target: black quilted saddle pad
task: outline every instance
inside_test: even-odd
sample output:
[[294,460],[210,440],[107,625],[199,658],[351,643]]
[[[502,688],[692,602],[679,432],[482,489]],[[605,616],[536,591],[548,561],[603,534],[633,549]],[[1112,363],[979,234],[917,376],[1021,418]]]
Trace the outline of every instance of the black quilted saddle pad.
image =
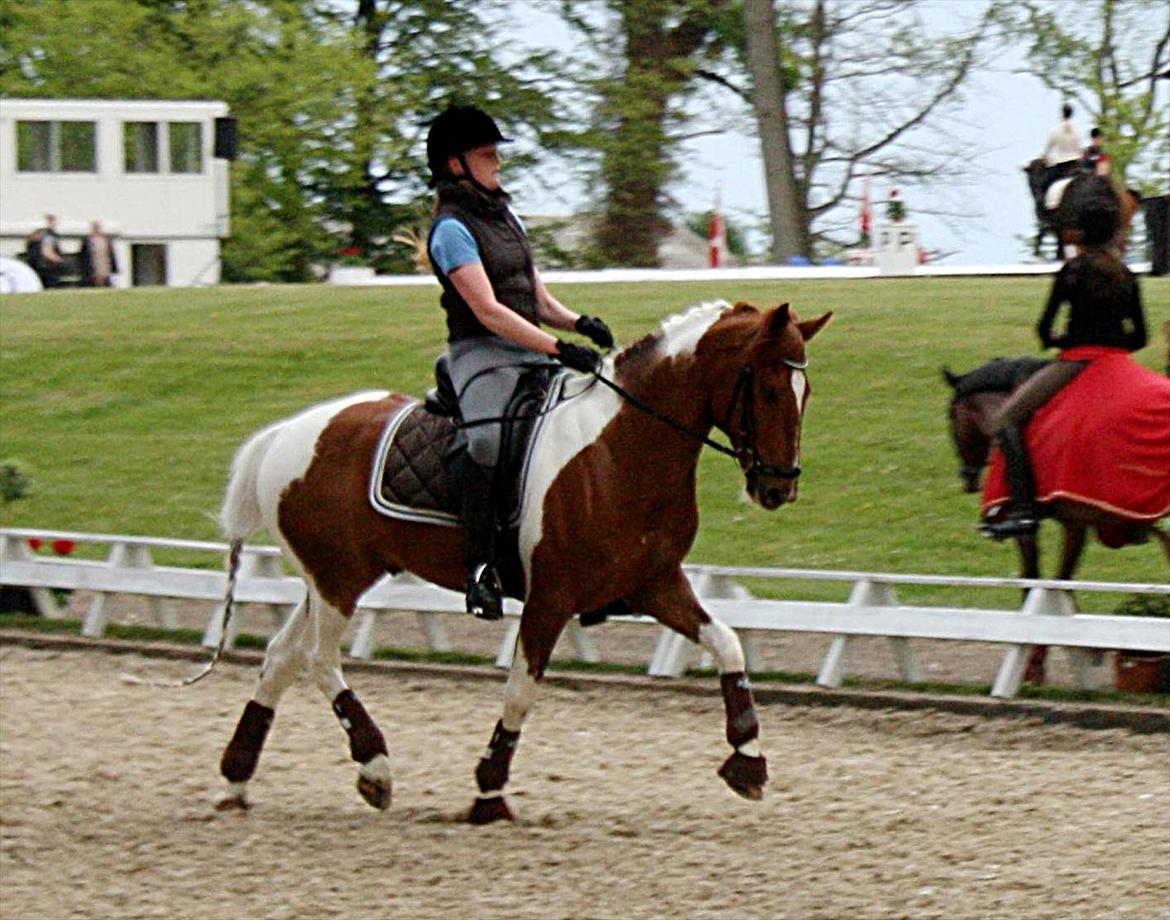
[[387,444],[379,453],[379,470],[374,478],[374,492],[371,496],[376,507],[394,516],[425,521],[458,524],[459,509],[452,479],[443,461],[444,454],[455,434],[454,420],[449,417],[432,415],[419,403],[406,408],[389,424],[384,440]]

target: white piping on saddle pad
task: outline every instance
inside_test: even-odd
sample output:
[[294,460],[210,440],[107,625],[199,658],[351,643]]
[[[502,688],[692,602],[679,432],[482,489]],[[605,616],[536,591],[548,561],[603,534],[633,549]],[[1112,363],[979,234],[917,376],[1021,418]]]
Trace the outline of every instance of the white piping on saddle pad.
[[[417,509],[386,501],[381,492],[381,485],[391,445],[399,427],[405,419],[419,404],[419,400],[412,400],[390,418],[375,450],[368,488],[368,495],[371,506],[378,512],[392,518],[441,526],[456,527],[460,525],[459,516],[442,511]],[[566,381],[570,379],[568,373],[558,373],[551,382],[548,393],[540,409],[541,414],[534,426],[528,442],[520,474],[521,509],[524,505],[524,496],[528,487],[527,482],[545,422],[549,416],[548,408],[557,404],[561,400]]]

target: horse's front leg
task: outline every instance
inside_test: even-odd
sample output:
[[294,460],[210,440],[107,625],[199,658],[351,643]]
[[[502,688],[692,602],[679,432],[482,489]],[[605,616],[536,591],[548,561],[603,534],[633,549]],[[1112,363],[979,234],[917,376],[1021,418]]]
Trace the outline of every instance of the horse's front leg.
[[[1038,534],[1017,537],[1017,544],[1021,561],[1021,578],[1036,579],[1040,577],[1040,566]],[[1046,681],[1046,660],[1048,648],[1045,644],[1033,647],[1023,678],[1025,682],[1038,686],[1043,685]],[[1024,596],[1026,601],[1027,592],[1025,589]]]
[[343,678],[340,657],[340,640],[349,620],[341,611],[325,602],[318,593],[313,592],[311,599],[312,608],[315,613],[316,629],[308,656],[309,669],[314,682],[330,702],[333,710],[348,735],[352,759],[361,765],[356,785],[361,796],[370,805],[382,810],[389,808],[392,794],[392,776],[386,741],[381,731]]
[[530,605],[526,605],[508,679],[504,692],[503,716],[496,724],[486,751],[478,763],[475,775],[479,791],[468,817],[471,824],[485,824],[501,820],[513,820],[513,816],[504,796],[504,788],[509,778],[511,761],[518,743],[523,723],[535,699],[539,684],[565,621],[542,613]]
[[767,765],[759,744],[759,726],[740,641],[733,630],[709,616],[696,599],[681,568],[629,599],[637,611],[653,616],[660,622],[699,644],[712,655],[718,668],[726,715],[726,738],[734,750],[718,771],[718,775],[740,796],[754,800],[761,799],[767,779]]

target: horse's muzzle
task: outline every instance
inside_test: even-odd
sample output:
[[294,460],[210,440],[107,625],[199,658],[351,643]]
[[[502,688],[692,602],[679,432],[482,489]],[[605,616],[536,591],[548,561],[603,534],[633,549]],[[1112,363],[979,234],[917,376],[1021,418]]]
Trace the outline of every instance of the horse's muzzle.
[[785,504],[796,500],[798,491],[798,480],[796,476],[775,476],[750,470],[747,477],[747,490],[750,497],[765,510],[774,510]]

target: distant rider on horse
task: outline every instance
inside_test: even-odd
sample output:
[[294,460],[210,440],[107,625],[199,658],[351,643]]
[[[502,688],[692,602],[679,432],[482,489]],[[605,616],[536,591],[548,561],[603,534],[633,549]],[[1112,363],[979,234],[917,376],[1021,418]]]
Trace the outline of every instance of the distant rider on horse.
[[1062,121],[1049,133],[1046,145],[1042,155],[1046,168],[1045,178],[1041,194],[1057,181],[1075,174],[1082,155],[1082,144],[1080,135],[1072,121],[1073,109],[1071,104],[1065,103],[1062,108]]
[[[1091,184],[1075,217],[1075,225],[1083,235],[1083,251],[1064,265],[1057,275],[1036,329],[1043,348],[1061,348],[1061,357],[1032,375],[1003,405],[996,423],[996,442],[1004,453],[1006,478],[1012,501],[1004,519],[983,524],[985,534],[995,537],[1015,537],[1035,534],[1039,518],[1035,480],[1024,431],[1033,414],[1052,399],[1086,367],[1090,360],[1079,360],[1071,350],[1083,346],[1100,346],[1136,351],[1147,345],[1147,334],[1138,281],[1111,247],[1120,227],[1120,203],[1107,177],[1093,176],[1082,180]],[[1053,326],[1063,303],[1070,305],[1064,334],[1054,334]]]
[[466,603],[468,612],[489,620],[502,616],[501,588],[494,566],[495,501],[492,492],[502,435],[501,419],[520,379],[529,367],[553,358],[574,369],[589,373],[597,368],[601,356],[591,348],[566,342],[539,328],[541,321],[557,329],[577,331],[602,348],[613,347],[613,336],[603,321],[571,312],[549,292],[534,264],[524,225],[509,206],[510,196],[501,188],[498,144],[508,142],[490,116],[474,106],[450,106],[433,121],[427,137],[428,164],[437,197],[427,251],[442,289],[441,304],[446,312],[450,373],[458,398],[468,448],[453,459],[451,467],[462,497],[461,516],[466,535],[465,559],[468,569]]

